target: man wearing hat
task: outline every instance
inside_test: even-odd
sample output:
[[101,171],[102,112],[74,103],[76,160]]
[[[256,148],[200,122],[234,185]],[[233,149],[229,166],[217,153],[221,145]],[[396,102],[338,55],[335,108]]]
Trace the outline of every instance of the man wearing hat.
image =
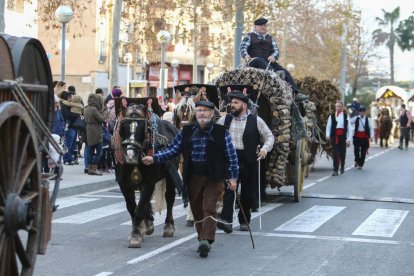
[[[200,257],[207,257],[211,249],[211,245],[215,239],[216,221],[217,215],[216,204],[223,190],[225,178],[229,178],[231,190],[235,190],[237,185],[238,171],[238,162],[236,153],[229,133],[223,126],[213,123],[212,119],[214,115],[214,104],[206,101],[200,101],[195,104],[196,108],[196,123],[185,125],[167,148],[158,152],[152,156],[146,156],[141,160],[144,164],[149,165],[156,163],[161,163],[183,154],[183,182],[187,187],[189,200],[195,220],[195,224],[198,235],[199,244],[198,251]],[[183,197],[188,196],[183,191]]]
[[[273,147],[274,141],[274,137],[271,131],[263,120],[259,117],[250,113],[248,107],[249,97],[239,91],[235,90],[228,94],[231,102],[231,113],[221,117],[217,123],[223,125],[229,131],[235,148],[237,153],[237,158],[239,162],[239,174],[238,183],[241,183],[240,210],[238,216],[241,231],[247,231],[251,216],[251,211],[256,198],[258,187],[258,161],[265,158],[267,154]],[[221,221],[216,225],[228,234],[232,232],[233,203],[235,198],[235,193],[226,189],[223,201],[223,209],[221,215]],[[261,143],[264,145],[260,148]]]
[[354,166],[355,168],[362,169],[365,161],[366,155],[368,151],[370,141],[373,141],[374,132],[372,127],[371,122],[366,115],[366,108],[362,105],[359,110],[359,115],[351,119],[351,124],[354,125],[354,133],[353,140],[355,161]]
[[285,81],[289,83],[291,86],[295,95],[295,100],[300,101],[308,100],[308,97],[302,94],[289,72],[279,64],[276,62],[279,56],[279,49],[276,41],[267,31],[267,24],[268,20],[262,17],[255,20],[253,31],[246,34],[243,39],[240,46],[240,51],[241,57],[247,61],[249,66],[261,69],[266,69],[269,62],[271,63],[271,68],[274,71],[283,71],[285,76]]

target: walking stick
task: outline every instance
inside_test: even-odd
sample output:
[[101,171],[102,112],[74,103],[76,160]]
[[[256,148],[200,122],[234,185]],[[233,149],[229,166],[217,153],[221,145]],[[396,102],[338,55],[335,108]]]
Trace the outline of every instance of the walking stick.
[[235,195],[236,198],[238,203],[243,216],[248,228],[251,239],[253,249],[255,249],[255,246],[253,237],[250,227],[250,223],[247,222],[247,219],[239,198],[238,199],[236,191],[234,191]]
[[261,209],[261,180],[260,176],[261,172],[261,160],[259,157],[258,164],[258,188],[259,206],[259,229],[262,230],[262,226]]

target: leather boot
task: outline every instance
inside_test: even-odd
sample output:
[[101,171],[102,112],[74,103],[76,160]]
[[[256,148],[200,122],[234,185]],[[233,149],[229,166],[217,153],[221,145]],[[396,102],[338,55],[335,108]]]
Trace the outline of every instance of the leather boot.
[[98,166],[96,165],[91,165],[89,169],[89,170],[88,174],[91,175],[97,175],[102,176],[102,175],[97,169]]

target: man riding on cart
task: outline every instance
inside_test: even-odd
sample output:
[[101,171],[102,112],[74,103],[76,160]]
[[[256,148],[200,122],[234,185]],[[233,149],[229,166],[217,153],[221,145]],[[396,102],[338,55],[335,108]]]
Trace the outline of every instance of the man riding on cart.
[[246,60],[248,66],[261,69],[266,69],[270,61],[270,69],[274,71],[283,71],[285,76],[284,78],[291,86],[295,95],[295,101],[304,101],[308,100],[308,97],[302,94],[289,72],[279,64],[276,62],[279,56],[279,49],[276,40],[272,36],[267,33],[267,24],[268,20],[264,18],[260,18],[254,21],[254,27],[253,31],[246,34],[241,43],[240,50],[241,57]]

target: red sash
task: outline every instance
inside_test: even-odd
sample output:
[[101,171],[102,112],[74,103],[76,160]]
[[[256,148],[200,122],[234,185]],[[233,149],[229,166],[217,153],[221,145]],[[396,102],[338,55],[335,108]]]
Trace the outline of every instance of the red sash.
[[337,137],[344,135],[345,133],[344,129],[342,128],[337,128],[336,131],[335,140],[335,144],[339,144],[339,138]]

